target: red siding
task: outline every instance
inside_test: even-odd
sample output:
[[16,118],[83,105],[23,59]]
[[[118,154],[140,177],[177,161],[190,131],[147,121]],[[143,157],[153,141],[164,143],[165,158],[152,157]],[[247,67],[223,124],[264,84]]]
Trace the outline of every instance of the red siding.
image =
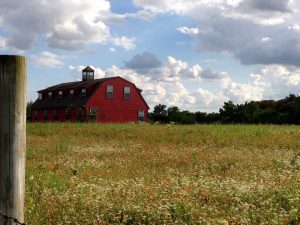
[[[143,100],[141,96],[133,84],[121,78],[117,77],[116,78],[103,82],[100,87],[89,100],[86,105],[86,108],[96,107],[99,109],[97,117],[97,122],[114,122],[118,123],[129,122],[138,122],[138,111],[143,110],[145,114],[145,121],[149,120],[148,119],[148,106]],[[106,89],[107,85],[113,85],[113,99],[106,99]],[[124,99],[124,87],[130,87],[131,93],[131,99]]]
[[59,121],[63,122],[65,119],[65,109],[58,109],[58,121]]
[[[84,109],[82,110],[83,114],[83,120],[89,120],[89,108],[96,108],[98,109],[96,122],[113,122],[117,123],[132,122],[138,122],[138,110],[144,110],[144,121],[148,121],[148,107],[141,95],[140,91],[136,89],[135,85],[119,77],[117,77],[103,82],[101,86],[95,91],[93,95],[86,104]],[[66,109],[51,109],[47,109],[48,117],[47,121],[51,122],[55,122],[59,121],[63,122],[66,121],[66,113]],[[77,111],[76,107],[68,109],[69,113],[69,118],[67,121],[78,121]],[[32,121],[37,122],[41,122],[45,121],[44,114],[45,110],[38,110],[38,116],[36,121],[35,118],[35,111],[33,111],[32,116]],[[113,98],[110,99],[106,98],[106,89],[107,85],[113,85]],[[124,87],[130,87],[131,95],[130,99],[124,99]],[[55,110],[57,111],[57,120],[55,120],[54,113]],[[43,93],[43,99],[47,95]],[[90,88],[86,91],[92,91]]]

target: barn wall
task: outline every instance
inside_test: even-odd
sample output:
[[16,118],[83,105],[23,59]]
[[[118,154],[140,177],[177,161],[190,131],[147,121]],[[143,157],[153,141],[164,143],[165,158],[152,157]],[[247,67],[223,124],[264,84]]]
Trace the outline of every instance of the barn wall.
[[[87,103],[86,106],[87,108],[94,107],[98,108],[97,122],[114,122],[118,123],[129,122],[138,122],[138,110],[143,110],[145,113],[145,121],[149,120],[148,119],[148,107],[142,99],[140,95],[133,84],[124,80],[120,78],[116,78],[104,82]],[[113,85],[113,98],[111,99],[106,98],[106,89],[107,85]],[[124,98],[123,89],[125,86],[130,87],[131,91],[131,98],[128,100]]]
[[[55,120],[54,115],[54,110],[56,109],[47,109],[48,114],[48,118],[47,122],[65,122],[65,109],[61,108],[59,109],[57,109],[58,116],[57,120]],[[35,110],[34,110],[31,116],[33,122],[46,122],[44,119],[44,111],[46,110],[37,110],[38,112],[38,118],[36,121],[34,115],[34,111],[37,111]],[[77,113],[76,109],[70,109],[69,112],[70,112],[70,116],[69,121],[76,121],[77,117]]]

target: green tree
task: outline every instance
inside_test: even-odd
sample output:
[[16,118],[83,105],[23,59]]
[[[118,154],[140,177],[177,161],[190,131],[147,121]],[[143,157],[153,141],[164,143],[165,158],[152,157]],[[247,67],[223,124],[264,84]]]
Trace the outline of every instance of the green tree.
[[154,111],[153,111],[152,115],[151,115],[154,122],[158,121],[164,123],[168,122],[167,121],[167,106],[163,104],[159,104],[154,107]]
[[172,106],[168,108],[167,111],[168,122],[178,122],[180,115],[180,109],[176,106]]

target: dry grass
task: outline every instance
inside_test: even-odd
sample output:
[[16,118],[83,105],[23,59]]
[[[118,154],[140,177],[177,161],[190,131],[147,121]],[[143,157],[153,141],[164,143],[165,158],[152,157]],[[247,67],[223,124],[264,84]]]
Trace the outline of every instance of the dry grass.
[[238,125],[226,126],[216,125],[194,126],[128,125],[72,124],[28,124],[27,133],[26,204],[26,222],[33,225],[74,224],[245,224],[300,224],[300,126],[250,126]]

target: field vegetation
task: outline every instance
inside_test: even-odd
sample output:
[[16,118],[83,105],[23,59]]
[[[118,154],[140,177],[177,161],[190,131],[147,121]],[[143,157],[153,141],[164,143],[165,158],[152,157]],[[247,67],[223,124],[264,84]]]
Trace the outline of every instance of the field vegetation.
[[26,223],[31,225],[78,224],[209,224],[213,225],[240,224],[286,224],[295,225],[300,224],[300,126],[248,125],[161,125],[133,124],[129,125],[89,124],[61,124],[49,123],[47,124],[27,124],[26,198]]

